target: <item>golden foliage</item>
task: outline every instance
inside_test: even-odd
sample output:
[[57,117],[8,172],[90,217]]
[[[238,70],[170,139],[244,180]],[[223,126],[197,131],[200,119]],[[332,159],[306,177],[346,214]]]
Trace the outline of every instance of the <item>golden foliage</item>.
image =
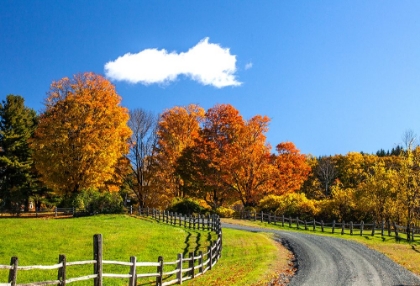
[[40,173],[45,184],[59,193],[69,194],[86,188],[104,188],[107,182],[120,180],[115,176],[116,166],[122,173],[124,160],[120,160],[128,151],[127,141],[131,134],[127,124],[129,117],[127,109],[120,106],[121,98],[116,92],[114,86],[107,80],[101,76],[92,73],[76,74],[72,79],[64,78],[51,84],[50,90],[45,102],[46,110],[40,117],[38,126],[31,144],[37,169]]

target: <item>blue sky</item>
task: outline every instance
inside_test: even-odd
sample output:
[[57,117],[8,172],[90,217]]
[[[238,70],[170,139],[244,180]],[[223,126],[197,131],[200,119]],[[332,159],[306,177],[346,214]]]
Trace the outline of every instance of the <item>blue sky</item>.
[[[81,72],[90,71],[109,76],[123,99],[123,105],[131,109],[140,108],[157,113],[177,105],[198,104],[207,109],[218,103],[230,103],[246,118],[259,114],[271,117],[268,140],[272,146],[284,141],[292,141],[304,153],[316,155],[344,154],[351,151],[375,152],[381,148],[390,149],[402,143],[402,134],[409,129],[420,135],[420,1],[145,1],[14,1],[2,0],[0,6],[0,99],[11,93],[24,96],[27,105],[39,111],[52,81]],[[126,58],[129,66],[112,64],[112,73],[104,67],[129,53],[143,58]],[[156,73],[156,78],[141,78],[142,71],[146,75]],[[130,76],[137,77],[137,84],[123,79]],[[144,51],[152,51],[156,57],[150,57]]]

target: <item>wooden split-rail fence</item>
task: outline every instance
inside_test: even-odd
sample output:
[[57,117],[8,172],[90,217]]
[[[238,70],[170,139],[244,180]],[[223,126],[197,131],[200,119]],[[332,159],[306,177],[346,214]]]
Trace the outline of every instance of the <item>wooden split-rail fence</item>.
[[[180,215],[151,209],[149,214],[139,209],[140,215],[149,215],[163,222],[170,223],[176,225],[177,219],[180,226],[201,229],[206,229],[216,233],[217,239],[212,241],[206,252],[190,253],[187,258],[180,253],[174,261],[167,261],[161,256],[158,257],[156,262],[138,262],[135,256],[131,256],[129,262],[104,260],[102,243],[104,239],[100,233],[93,236],[93,259],[85,261],[67,261],[66,255],[59,255],[58,264],[45,266],[41,265],[29,266],[19,266],[19,261],[17,257],[12,257],[9,265],[0,265],[0,269],[4,269],[9,270],[8,282],[2,284],[0,279],[0,286],[30,286],[53,285],[59,285],[63,286],[76,281],[92,280],[94,286],[102,286],[104,277],[129,280],[128,286],[136,286],[139,279],[151,278],[156,280],[156,286],[160,286],[176,284],[182,284],[182,282],[202,275],[213,267],[221,257],[222,245],[222,231],[220,219],[217,215],[212,215],[205,218],[199,217]],[[48,281],[34,282],[19,284],[17,279],[19,271],[36,270],[57,270],[57,279]],[[67,272],[68,268],[76,265],[85,265],[88,264],[93,265],[93,274],[77,277],[67,278]],[[129,274],[120,274],[104,273],[103,268],[105,264],[125,266],[129,267]],[[156,271],[151,273],[140,270],[145,268],[156,267]],[[183,223],[179,222],[181,217]]]
[[342,232],[341,234],[359,235],[368,234],[372,236],[380,233],[383,237],[386,233],[389,237],[394,235],[397,240],[401,239],[401,233],[406,234],[406,239],[409,241],[414,241],[415,235],[420,233],[420,228],[412,226],[407,230],[407,226],[398,225],[394,222],[386,221],[378,222],[365,223],[361,221],[357,223],[344,221],[338,222],[334,221],[327,223],[323,221],[316,221],[315,219],[308,221],[299,219],[298,217],[294,218],[276,214],[275,213],[253,212],[240,212],[236,218],[264,222],[275,224],[281,224],[282,227],[287,226],[291,228],[310,230],[314,231],[321,230],[321,232],[325,232],[327,227],[332,233]]

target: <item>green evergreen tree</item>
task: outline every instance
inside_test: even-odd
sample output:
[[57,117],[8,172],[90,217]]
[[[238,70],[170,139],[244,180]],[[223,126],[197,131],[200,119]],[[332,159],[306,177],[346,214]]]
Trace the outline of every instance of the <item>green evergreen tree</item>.
[[0,206],[10,210],[19,210],[22,204],[27,209],[30,197],[36,188],[36,182],[31,151],[28,145],[28,140],[33,134],[37,121],[37,116],[35,111],[25,106],[23,97],[16,95],[8,95],[6,99],[0,105]]

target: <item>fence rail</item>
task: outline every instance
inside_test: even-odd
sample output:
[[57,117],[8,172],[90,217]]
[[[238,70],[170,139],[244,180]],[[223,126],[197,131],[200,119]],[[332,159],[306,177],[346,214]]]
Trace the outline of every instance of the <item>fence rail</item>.
[[26,217],[24,218],[33,217],[37,218],[40,217],[78,217],[91,215],[92,214],[84,209],[74,208],[59,208],[56,207],[52,208],[37,208],[33,210],[29,211],[0,211],[0,218],[11,217]]
[[272,224],[281,224],[282,227],[287,226],[290,228],[294,227],[298,229],[302,229],[316,231],[321,229],[321,232],[325,232],[327,227],[331,228],[332,233],[341,232],[341,234],[348,234],[352,235],[356,234],[363,235],[369,234],[372,236],[379,233],[383,236],[386,234],[389,236],[394,236],[397,240],[401,239],[400,233],[406,234],[406,239],[409,241],[414,241],[416,234],[420,234],[420,228],[397,225],[395,222],[385,221],[378,223],[377,222],[365,223],[362,220],[358,223],[341,221],[337,223],[334,219],[332,222],[328,222],[312,220],[308,221],[299,219],[298,217],[294,218],[271,213],[257,212],[241,212],[234,218],[265,222]]
[[[182,284],[182,282],[202,275],[213,267],[221,257],[222,245],[222,231],[220,219],[217,215],[201,216],[189,216],[156,210],[146,210],[138,209],[138,215],[149,216],[163,222],[186,227],[212,231],[216,233],[217,239],[212,241],[206,252],[199,251],[198,253],[190,252],[187,258],[180,253],[174,261],[164,261],[163,257],[159,256],[156,262],[138,262],[136,256],[131,256],[129,262],[123,261],[118,261],[104,260],[102,247],[103,239],[101,234],[97,234],[93,236],[93,260],[68,262],[64,254],[59,255],[58,264],[48,265],[19,266],[17,257],[12,257],[9,265],[0,265],[0,269],[5,269],[9,271],[8,283],[5,284],[0,282],[0,286],[12,286],[65,285],[76,281],[93,280],[93,285],[98,286],[102,286],[104,277],[112,278],[129,279],[129,286],[137,285],[137,280],[145,278],[155,278],[157,286],[177,284]],[[55,280],[18,284],[17,279],[17,275],[19,271],[29,271],[34,269],[43,270],[57,270],[57,279]],[[67,278],[67,270],[70,266],[92,264],[93,266],[93,274],[77,277]],[[124,274],[104,273],[103,268],[104,264],[111,265],[116,265],[129,267],[129,274]],[[151,273],[146,273],[140,269],[144,267],[156,267],[156,271]]]

